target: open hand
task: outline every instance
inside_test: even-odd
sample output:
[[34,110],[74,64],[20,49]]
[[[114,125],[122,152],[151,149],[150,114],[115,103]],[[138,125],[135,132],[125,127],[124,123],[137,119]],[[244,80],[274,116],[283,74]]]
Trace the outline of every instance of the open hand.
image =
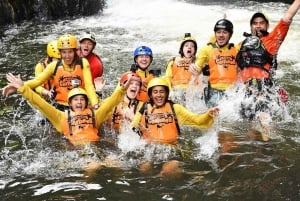
[[132,80],[140,81],[141,80],[136,77],[136,75],[135,77],[133,73],[125,73],[127,74],[123,74],[120,79],[120,84],[124,89],[128,89],[129,85]]
[[18,88],[22,87],[23,86],[23,82],[21,78],[20,74],[16,76],[12,75],[14,74],[9,73],[7,74],[6,75],[6,79],[7,79],[9,83],[2,89],[2,95],[5,96],[9,96],[11,94],[16,92]]
[[193,64],[190,64],[189,68],[189,72],[193,75],[198,75],[199,74],[198,71],[198,66],[196,64],[192,63]]
[[208,108],[208,112],[210,115],[215,117],[216,116],[219,114],[219,108],[218,107],[214,107],[209,109]]
[[102,78],[104,77],[97,77],[94,79],[94,83],[96,91],[102,91],[103,87],[104,88],[106,81]]

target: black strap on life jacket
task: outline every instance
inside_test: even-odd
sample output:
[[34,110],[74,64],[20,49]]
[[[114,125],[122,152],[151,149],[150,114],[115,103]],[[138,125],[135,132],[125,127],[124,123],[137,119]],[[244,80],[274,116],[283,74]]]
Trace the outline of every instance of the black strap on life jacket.
[[271,71],[265,68],[265,64],[268,63],[271,65],[271,69],[276,70],[277,68],[277,59],[276,55],[271,55],[266,49],[259,37],[250,35],[243,41],[240,49],[237,55],[237,61],[239,69],[243,69],[251,66],[252,67],[256,67],[261,69],[270,74],[271,78],[272,76]]
[[165,67],[166,70],[170,62],[173,62],[174,63],[176,57],[172,57],[171,60],[170,58]]
[[173,104],[174,106],[175,103],[173,101],[169,100],[168,102],[170,103],[171,107],[174,117],[175,123],[178,133],[179,136],[181,132],[180,133],[180,129],[178,121],[177,116],[175,112]]
[[[70,135],[73,135],[72,126],[72,118],[70,109],[68,110],[67,111],[68,116],[67,118],[68,122],[69,130]],[[95,116],[95,114],[93,110],[91,108],[90,110],[92,114],[92,124],[94,128],[96,127]]]
[[[140,109],[139,112],[140,113],[145,115],[145,127],[148,128],[149,117],[148,114],[148,104],[152,104],[148,101],[146,102],[144,102],[144,103]],[[169,100],[166,102],[170,103],[172,112],[174,117],[175,124],[179,135],[181,134],[177,116],[175,112],[173,104],[174,105],[175,103],[173,101]]]
[[71,118],[70,110],[66,110],[68,111],[68,119],[69,131],[70,135],[73,135],[72,129],[72,125]]
[[[83,63],[82,58],[77,56],[75,63],[75,65],[79,65],[78,64],[82,67],[80,68],[83,69]],[[53,74],[53,76],[56,74],[58,67],[62,65],[62,59],[61,59],[57,60],[57,61]]]
[[[133,111],[135,115],[139,101],[136,99],[132,100],[130,100],[128,104],[128,108],[132,107],[133,105],[134,109]],[[117,112],[117,108],[119,107],[115,107],[113,113],[112,117],[112,121],[113,123],[117,123],[116,121],[118,116],[119,116]]]

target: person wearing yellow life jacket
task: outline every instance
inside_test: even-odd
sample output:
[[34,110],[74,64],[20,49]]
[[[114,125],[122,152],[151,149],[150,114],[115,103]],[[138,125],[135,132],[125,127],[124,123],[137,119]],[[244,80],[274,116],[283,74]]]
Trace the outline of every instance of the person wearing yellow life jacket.
[[179,128],[180,125],[187,125],[195,127],[195,128],[204,129],[211,127],[214,121],[214,117],[218,112],[220,108],[210,108],[206,113],[202,114],[197,114],[189,111],[183,106],[179,104],[174,103],[168,99],[170,90],[169,85],[167,80],[161,77],[156,77],[151,80],[148,85],[147,90],[150,100],[144,103],[140,110],[135,115],[133,119],[131,124],[134,130],[138,132],[141,136],[143,138],[150,142],[159,142],[169,144],[175,144],[177,143],[180,131]]
[[125,73],[120,77],[125,77],[129,74],[135,77],[135,79],[131,80],[129,84],[129,86],[123,99],[113,110],[112,112],[108,114],[109,118],[107,121],[107,125],[111,128],[113,128],[118,134],[121,130],[122,126],[127,125],[129,125],[135,113],[139,110],[143,103],[136,98],[138,94],[140,91],[142,83],[141,77],[137,74],[130,71]]
[[184,38],[181,40],[179,50],[179,55],[176,56],[169,60],[166,67],[166,71],[165,76],[171,88],[171,93],[172,91],[170,98],[174,101],[182,103],[185,102],[186,98],[186,91],[188,87],[192,80],[192,78],[195,79],[192,75],[189,69],[190,64],[195,62],[196,55],[197,51],[197,43],[194,37],[192,37],[190,33],[185,33]]
[[[81,58],[76,54],[77,46],[77,38],[70,34],[64,34],[58,38],[57,45],[61,55],[61,59],[57,61],[52,62],[47,66],[43,72],[33,79],[26,82],[26,85],[33,89],[43,84],[47,81],[51,79],[53,80],[52,84],[55,89],[55,97],[53,97],[55,106],[59,109],[63,111],[68,108],[68,104],[67,95],[69,91],[75,87],[80,87],[86,90],[90,101],[94,109],[96,109],[99,107],[98,102],[98,97],[95,91],[91,76],[90,67],[88,62],[85,58]],[[11,92],[15,92],[13,88],[12,89],[6,88],[5,95],[9,95]]]
[[6,77],[9,83],[10,88],[14,88],[36,108],[47,118],[59,133],[63,133],[66,138],[74,145],[82,145],[100,140],[100,136],[98,134],[98,128],[105,120],[107,115],[123,98],[131,80],[134,79],[134,76],[128,75],[121,77],[121,82],[125,84],[118,85],[112,95],[105,100],[98,109],[94,110],[88,107],[88,97],[87,93],[84,89],[77,87],[70,90],[67,96],[68,103],[70,107],[64,111],[60,111],[32,90],[19,76],[15,76],[9,73]]
[[239,77],[241,82],[245,84],[247,90],[246,94],[246,98],[251,97],[255,98],[253,104],[249,105],[243,104],[242,115],[248,118],[253,119],[261,113],[264,116],[271,116],[273,104],[270,104],[270,100],[278,99],[277,97],[279,93],[279,102],[286,103],[287,101],[287,93],[283,88],[276,86],[274,77],[277,66],[277,54],[282,43],[285,39],[293,19],[300,7],[300,0],[295,0],[288,9],[282,19],[276,25],[271,32],[268,32],[269,26],[269,20],[266,14],[257,11],[251,18],[250,23],[251,34],[243,33],[246,38],[241,44],[241,48],[237,56],[237,61],[239,69]]
[[215,37],[216,39],[214,43],[209,43],[201,49],[197,55],[195,64],[190,65],[190,71],[194,74],[198,74],[202,72],[208,76],[208,85],[206,89],[205,87],[204,94],[205,102],[208,107],[216,106],[221,98],[223,97],[226,89],[233,87],[237,80],[238,71],[237,69],[236,56],[239,49],[239,45],[235,45],[229,42],[232,36],[233,32],[233,26],[232,22],[226,19],[221,19],[216,22],[214,27]]
[[[40,73],[44,71],[47,65],[53,61],[58,61],[56,60],[61,59],[61,56],[59,51],[57,47],[57,40],[51,40],[47,45],[47,57],[41,60],[35,67],[35,76],[37,77]],[[54,97],[54,90],[52,90],[52,84],[51,80],[47,80],[42,86],[35,87],[35,91],[42,96],[47,99],[52,99],[50,98]]]
[[150,66],[153,60],[153,54],[151,48],[150,48],[146,46],[140,46],[135,49],[133,54],[134,58],[134,64],[132,65],[130,70],[136,73],[140,76],[142,80],[142,84],[140,92],[137,97],[138,100],[144,102],[148,100],[149,98],[147,94],[147,86],[150,80],[154,78],[154,74],[149,70],[149,66]]

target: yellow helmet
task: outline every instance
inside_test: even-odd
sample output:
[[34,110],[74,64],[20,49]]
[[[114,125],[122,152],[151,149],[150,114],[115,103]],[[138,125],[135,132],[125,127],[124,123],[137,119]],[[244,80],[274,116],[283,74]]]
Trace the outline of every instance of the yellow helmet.
[[57,40],[54,40],[50,41],[47,45],[47,55],[50,57],[60,59],[61,57],[60,53],[57,47]]
[[165,86],[167,90],[168,93],[170,89],[169,90],[169,85],[166,79],[165,79],[161,77],[156,77],[152,79],[151,79],[149,83],[148,82],[147,91],[147,92],[150,97],[151,89],[152,87],[157,86]]
[[77,38],[74,36],[69,34],[65,34],[61,36],[58,39],[57,43],[58,49],[66,49],[75,48],[75,50],[78,46],[77,45]]
[[75,88],[74,88],[68,92],[68,101],[70,101],[70,100],[73,96],[80,95],[85,95],[87,100],[87,94],[85,90],[81,88],[77,87]]
[[90,40],[95,44],[96,44],[95,33],[93,32],[87,32],[80,38],[79,42],[81,43],[84,39],[89,39]]
[[190,41],[194,43],[195,47],[195,54],[197,51],[197,43],[195,38],[190,35],[192,34],[188,33],[185,33],[184,38],[181,40],[180,45],[179,52],[181,55],[182,57],[183,55],[183,47],[185,42]]

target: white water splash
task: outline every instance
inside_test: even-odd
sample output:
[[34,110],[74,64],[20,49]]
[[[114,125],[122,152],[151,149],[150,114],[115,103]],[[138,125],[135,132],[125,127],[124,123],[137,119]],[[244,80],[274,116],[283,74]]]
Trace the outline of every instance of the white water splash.
[[101,185],[97,184],[89,184],[85,182],[59,182],[61,183],[56,183],[48,185],[43,186],[42,188],[38,189],[35,190],[34,196],[37,196],[42,195],[48,193],[54,193],[58,191],[62,191],[66,192],[82,190],[81,191],[95,190],[99,190],[102,189]]
[[196,142],[194,143],[198,145],[197,153],[193,154],[195,155],[195,159],[200,160],[209,161],[214,158],[215,154],[217,153],[220,146],[219,142],[218,141],[218,135],[215,129],[211,129],[203,134],[202,136],[194,140]]

